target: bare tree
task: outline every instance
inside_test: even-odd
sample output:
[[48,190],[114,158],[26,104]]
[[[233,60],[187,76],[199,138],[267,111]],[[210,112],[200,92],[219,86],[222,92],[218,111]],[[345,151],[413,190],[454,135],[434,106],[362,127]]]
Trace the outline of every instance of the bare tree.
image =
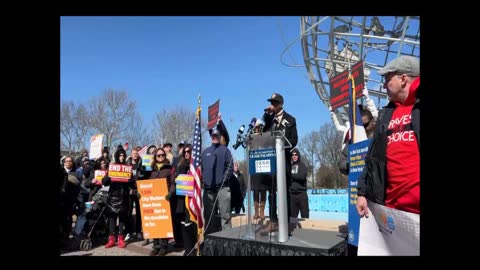
[[319,131],[312,131],[306,134],[300,141],[297,147],[301,152],[303,161],[307,168],[308,173],[312,176],[312,187],[316,187],[315,180],[315,174],[313,174],[317,163],[321,160],[321,156],[319,155],[320,151],[320,135]]
[[77,150],[84,147],[90,147],[88,146],[90,145],[86,146],[85,144],[87,140],[87,134],[89,133],[90,129],[89,125],[88,124],[90,116],[88,111],[86,107],[82,104],[80,104],[75,108],[73,117],[75,140],[75,146]]
[[318,153],[320,159],[321,157],[322,165],[331,168],[335,174],[335,189],[339,186],[341,175],[338,166],[338,162],[340,159],[342,149],[341,148],[341,142],[342,138],[341,133],[337,131],[333,124],[329,123],[325,123],[320,129],[319,135],[320,139],[319,144],[320,150]]
[[183,140],[187,141],[191,143],[194,130],[195,118],[195,112],[184,107],[177,107],[168,110],[163,108],[161,112],[157,112],[155,117],[154,124],[154,129],[152,133],[153,139],[156,145],[160,145],[167,142],[174,144]]
[[62,102],[61,106],[60,121],[61,144],[61,146],[64,150],[73,151],[75,137],[74,139],[73,125],[74,127],[73,119],[74,103],[71,101],[67,102]]
[[137,112],[128,119],[128,127],[122,136],[132,147],[139,146],[143,146],[148,144],[152,142],[150,132],[148,128],[144,126],[143,117]]
[[77,105],[72,101],[67,101],[62,103],[61,108],[60,120],[61,144],[63,149],[69,152],[77,152],[80,148],[85,147],[85,143],[90,129],[88,123],[89,114],[85,106],[81,104]]
[[109,89],[104,91],[100,97],[91,99],[90,104],[90,119],[89,124],[96,132],[104,134],[106,141],[106,146],[111,148],[112,144],[119,140],[124,133],[131,128],[128,123],[131,123],[131,118],[136,115],[136,105],[135,101],[129,100],[128,95],[126,91],[118,91],[111,89]]

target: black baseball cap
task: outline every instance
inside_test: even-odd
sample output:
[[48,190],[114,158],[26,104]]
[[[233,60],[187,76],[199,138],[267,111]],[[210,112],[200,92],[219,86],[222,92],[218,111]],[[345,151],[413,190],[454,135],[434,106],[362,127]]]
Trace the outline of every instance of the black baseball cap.
[[282,104],[284,103],[283,96],[277,93],[273,93],[271,97],[272,98],[267,99],[268,102],[275,101],[280,102]]

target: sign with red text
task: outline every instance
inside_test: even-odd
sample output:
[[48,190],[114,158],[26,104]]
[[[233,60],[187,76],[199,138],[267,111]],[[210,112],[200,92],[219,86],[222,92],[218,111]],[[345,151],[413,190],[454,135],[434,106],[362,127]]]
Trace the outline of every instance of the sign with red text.
[[217,100],[214,104],[209,106],[208,109],[208,120],[207,129],[209,130],[216,126],[218,121],[219,105],[220,100]]
[[101,186],[102,185],[102,181],[105,175],[106,176],[108,172],[107,170],[95,170],[95,180],[98,180],[93,184]]
[[[348,70],[345,70],[330,79],[330,102],[332,109],[335,109],[349,103],[349,91]],[[363,63],[364,62],[360,61],[351,67],[351,72],[354,79],[356,95],[356,98],[360,98],[363,94],[363,90],[365,86],[364,81]]]
[[109,166],[108,175],[111,179],[112,182],[128,182],[132,175],[132,167],[131,165],[117,164],[110,164]]
[[160,238],[173,238],[173,230],[170,206],[169,200],[164,199],[168,192],[167,184],[165,178],[160,179],[156,179],[142,180],[137,182],[138,191],[141,195],[139,200],[141,213],[142,222],[143,236],[145,239]]

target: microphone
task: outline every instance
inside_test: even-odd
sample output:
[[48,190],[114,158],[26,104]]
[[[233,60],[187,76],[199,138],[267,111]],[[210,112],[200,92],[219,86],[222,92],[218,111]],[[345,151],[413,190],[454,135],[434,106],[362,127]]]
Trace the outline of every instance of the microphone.
[[235,150],[241,145],[243,145],[242,139],[242,135],[245,127],[244,125],[241,125],[238,131],[236,142],[233,146],[234,150]]
[[238,131],[239,134],[243,134],[243,133],[245,126],[243,125],[242,124]]
[[256,123],[257,119],[256,117],[253,117],[249,125],[247,132],[248,135],[250,132],[254,127]]
[[263,131],[264,126],[265,128],[265,121],[263,119],[262,117],[262,119],[258,119],[256,122],[255,127],[259,127],[259,132],[262,133]]

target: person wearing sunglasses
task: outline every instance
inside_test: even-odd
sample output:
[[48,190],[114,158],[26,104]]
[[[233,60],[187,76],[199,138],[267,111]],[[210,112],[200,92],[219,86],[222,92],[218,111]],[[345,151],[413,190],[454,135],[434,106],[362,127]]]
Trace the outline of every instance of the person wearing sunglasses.
[[291,209],[291,218],[297,218],[299,213],[301,214],[301,218],[309,218],[309,208],[307,190],[307,168],[305,164],[301,161],[299,149],[292,149],[291,170],[291,174],[292,182],[290,190],[291,203],[289,206]]
[[[172,175],[174,170],[169,161],[166,157],[166,153],[162,148],[158,148],[154,153],[154,158],[151,165],[152,169],[152,172],[149,179],[154,179],[165,178],[167,182],[167,186],[168,192],[165,196],[165,199],[171,202],[171,201],[176,200],[175,193],[175,187],[173,182],[174,180]],[[162,256],[167,254],[168,238],[157,238],[153,240],[152,252],[150,252],[150,256]],[[170,202],[171,213],[174,213],[174,204]],[[172,214],[172,220],[176,216]]]
[[[174,239],[178,248],[181,248],[182,244],[185,251],[183,256],[197,256],[197,251],[193,249],[195,249],[195,245],[197,241],[197,227],[196,223],[191,221],[189,212],[186,207],[185,202],[185,196],[181,195],[177,195],[177,201],[176,205],[175,214],[179,220],[180,225],[181,237],[182,243],[177,243],[177,238]],[[188,174],[190,170],[190,164],[192,156],[192,150],[193,148],[191,144],[187,144],[184,148],[180,161],[179,161],[175,171],[175,179],[181,174]]]

